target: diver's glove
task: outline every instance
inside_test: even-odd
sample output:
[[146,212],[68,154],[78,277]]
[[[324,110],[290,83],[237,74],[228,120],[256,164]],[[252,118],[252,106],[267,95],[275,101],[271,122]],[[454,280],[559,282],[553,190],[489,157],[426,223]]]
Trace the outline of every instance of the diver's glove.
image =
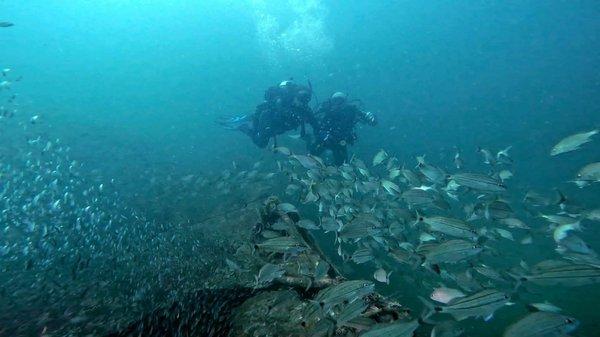
[[370,125],[375,125],[377,124],[377,120],[374,114],[370,112],[364,112],[364,114],[365,118]]

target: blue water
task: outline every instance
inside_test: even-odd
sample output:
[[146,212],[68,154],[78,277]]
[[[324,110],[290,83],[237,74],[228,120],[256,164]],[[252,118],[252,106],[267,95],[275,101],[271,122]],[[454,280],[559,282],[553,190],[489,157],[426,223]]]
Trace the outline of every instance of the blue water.
[[[587,208],[598,208],[600,201],[598,185],[580,190],[568,182],[583,165],[600,159],[598,139],[580,151],[550,158],[549,149],[565,135],[600,127],[600,3],[593,1],[330,1],[313,0],[115,1],[25,1],[5,0],[0,3],[0,21],[14,22],[14,27],[0,28],[0,68],[11,68],[10,76],[22,78],[9,91],[17,93],[20,116],[40,115],[37,133],[70,146],[70,157],[84,165],[84,173],[115,181],[115,188],[133,208],[150,209],[153,204],[145,199],[148,183],[153,177],[216,174],[235,165],[251,165],[258,159],[268,160],[274,155],[253,145],[243,134],[224,130],[215,125],[215,118],[252,112],[266,88],[292,76],[300,84],[310,80],[320,102],[337,89],[363,101],[366,108],[378,116],[379,126],[358,128],[359,140],[350,152],[368,162],[381,147],[411,166],[416,155],[426,154],[427,160],[450,169],[456,147],[471,167],[486,170],[476,149],[480,146],[497,150],[512,145],[514,191],[522,193],[532,188],[550,191],[556,187]],[[596,287],[571,289],[544,289],[548,297],[583,322],[576,336],[596,336],[600,317],[596,311],[600,298]],[[17,123],[3,123],[0,132],[4,143],[3,158],[18,152],[22,135],[13,129]],[[591,247],[600,250],[600,234],[592,222],[586,230]],[[491,324],[501,329],[521,314],[507,313]],[[284,140],[295,151],[302,152],[304,145]],[[10,89],[0,91],[1,105]],[[152,200],[160,204],[170,200]]]

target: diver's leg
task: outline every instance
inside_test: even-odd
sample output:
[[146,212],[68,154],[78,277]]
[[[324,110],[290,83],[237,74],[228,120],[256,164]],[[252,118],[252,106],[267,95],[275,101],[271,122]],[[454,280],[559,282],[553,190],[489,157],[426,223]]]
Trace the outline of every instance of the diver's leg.
[[267,136],[263,133],[255,133],[252,137],[253,142],[260,148],[265,148],[268,144],[271,137]]
[[253,140],[256,145],[261,148],[265,148],[268,144],[271,137],[273,136],[272,131],[272,120],[273,118],[271,110],[264,110],[261,114],[254,119],[254,131],[252,137]]

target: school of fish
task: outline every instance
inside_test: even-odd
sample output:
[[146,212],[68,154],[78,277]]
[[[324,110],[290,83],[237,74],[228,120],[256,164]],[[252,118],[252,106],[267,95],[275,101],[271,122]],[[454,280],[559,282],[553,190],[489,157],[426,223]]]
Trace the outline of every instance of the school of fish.
[[[272,157],[245,170],[234,163],[232,170],[213,176],[192,175],[149,183],[173,203],[159,209],[166,214],[191,201],[205,204],[198,215],[165,222],[131,206],[118,190],[118,184],[71,158],[69,144],[44,137],[44,116],[21,113],[16,94],[8,88],[19,81],[5,68],[2,113],[2,128],[14,127],[10,134],[17,135],[3,150],[0,166],[2,215],[0,246],[0,322],[0,335],[101,335],[123,326],[158,305],[166,305],[205,284],[216,274],[223,273],[232,286],[245,278],[254,289],[266,288],[277,282],[297,283],[317,290],[309,302],[301,302],[294,293],[279,293],[274,305],[268,305],[268,314],[275,314],[279,307],[299,308],[290,320],[299,322],[315,336],[386,336],[407,337],[426,333],[435,336],[467,336],[467,320],[493,320],[495,312],[525,307],[534,309],[504,328],[503,337],[565,336],[577,330],[581,322],[542,298],[536,303],[523,302],[520,295],[531,288],[543,292],[544,287],[577,287],[600,283],[600,260],[584,235],[600,220],[600,208],[581,208],[559,190],[546,194],[534,191],[513,192],[510,147],[497,151],[479,148],[486,171],[471,171],[457,152],[452,163],[436,163],[421,155],[412,163],[401,163],[393,154],[381,149],[368,161],[355,157],[340,167],[329,166],[319,157],[296,153],[282,146],[273,149]],[[231,231],[218,232],[225,222],[248,223],[242,215],[249,205],[263,200],[274,194],[281,200],[273,209],[283,219],[254,229],[262,238],[251,245]],[[411,315],[378,321],[370,318],[372,298],[384,287],[408,288],[421,307],[412,308]],[[562,139],[549,152],[549,158],[592,147],[597,130],[587,130]],[[574,169],[573,183],[581,189],[600,183],[600,164],[596,162]],[[310,233],[329,261],[316,258],[298,233]],[[553,246],[543,259],[527,256],[528,248],[542,242]],[[198,190],[214,191],[210,196],[199,195]],[[246,262],[258,259],[264,263],[251,265]],[[193,225],[211,223],[213,229]],[[338,279],[329,281],[333,268]],[[514,246],[514,252],[499,247]]]

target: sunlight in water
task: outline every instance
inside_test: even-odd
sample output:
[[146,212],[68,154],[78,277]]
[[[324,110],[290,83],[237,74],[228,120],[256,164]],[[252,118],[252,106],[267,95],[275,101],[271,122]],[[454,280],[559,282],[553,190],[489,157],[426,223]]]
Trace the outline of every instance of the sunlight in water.
[[[297,0],[278,1],[262,0],[251,0],[251,4],[255,17],[257,37],[266,56],[270,62],[277,64],[282,59],[303,60],[301,61],[313,60],[330,52],[333,47],[333,39],[327,32],[325,26],[325,19],[327,15],[327,8],[318,0],[301,1]],[[283,12],[290,17],[285,17],[276,10],[282,5],[286,8]]]

